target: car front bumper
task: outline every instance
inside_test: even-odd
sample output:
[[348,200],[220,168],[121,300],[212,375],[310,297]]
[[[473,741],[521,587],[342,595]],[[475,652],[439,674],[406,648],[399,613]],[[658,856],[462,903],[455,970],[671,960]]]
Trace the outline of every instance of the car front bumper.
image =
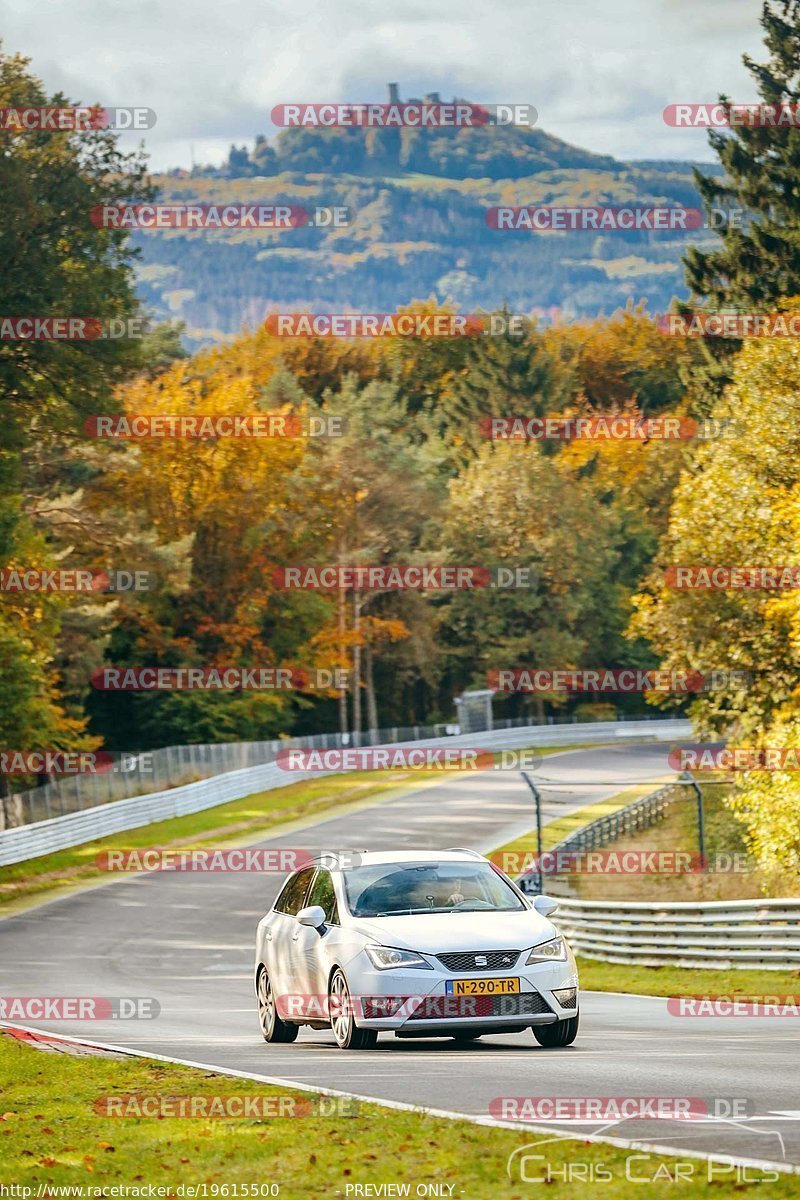
[[[348,980],[355,1009],[355,1018],[359,1027],[384,1031],[427,1032],[452,1028],[521,1028],[550,1024],[576,1015],[578,1009],[577,976],[573,963],[568,961],[538,964],[503,972],[482,972],[479,978],[491,980],[511,977],[519,980],[520,991],[486,996],[455,996],[447,993],[446,984],[448,980],[471,978],[467,973],[459,974],[436,970],[360,970]],[[576,988],[575,1000],[568,1006],[561,1003],[552,992]]]

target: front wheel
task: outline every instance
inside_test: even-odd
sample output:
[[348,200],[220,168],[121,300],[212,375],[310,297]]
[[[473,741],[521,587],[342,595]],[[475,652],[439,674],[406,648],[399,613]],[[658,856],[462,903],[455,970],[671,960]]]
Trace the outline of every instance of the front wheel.
[[564,1047],[573,1043],[577,1035],[579,1022],[579,1015],[577,1014],[573,1017],[558,1021],[551,1025],[533,1026],[533,1034],[541,1046],[551,1048]]
[[262,968],[259,974],[257,982],[257,994],[259,1022],[264,1040],[269,1043],[293,1043],[297,1037],[299,1030],[299,1025],[285,1022],[278,1016],[273,989],[266,969]]
[[331,979],[329,990],[329,1000],[331,1019],[331,1027],[338,1046],[342,1049],[369,1049],[375,1046],[377,1039],[377,1030],[361,1029],[356,1025],[348,986],[343,972],[337,968]]

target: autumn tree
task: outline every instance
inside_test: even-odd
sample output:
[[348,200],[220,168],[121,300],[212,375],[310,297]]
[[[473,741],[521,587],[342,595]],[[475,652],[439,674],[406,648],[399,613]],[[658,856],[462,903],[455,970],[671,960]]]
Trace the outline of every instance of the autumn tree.
[[[445,450],[434,438],[420,445],[415,418],[407,413],[394,386],[378,382],[362,387],[353,378],[338,393],[326,395],[326,408],[345,419],[347,430],[345,437],[327,439],[314,446],[304,469],[311,469],[324,501],[322,508],[328,523],[327,560],[346,565],[384,565],[413,563],[419,559],[420,547],[445,491],[439,466]],[[395,690],[409,674],[433,676],[434,660],[427,635],[432,615],[422,596],[364,589],[336,594],[337,636],[341,659],[352,667],[352,728],[358,733],[363,727],[361,693],[365,691],[368,728],[377,728],[378,718],[376,674],[387,692]],[[404,642],[399,660],[389,648]],[[347,727],[345,709],[340,707],[340,724]]]
[[[619,560],[614,519],[556,458],[544,454],[538,444],[488,443],[452,485],[443,515],[440,544],[449,562],[509,571],[514,582],[506,588],[499,586],[452,592],[438,603],[439,633],[447,650],[452,680],[461,686],[486,686],[488,672],[500,668],[533,667],[545,669],[584,665],[607,665],[601,632],[614,595],[610,579]],[[527,572],[520,587],[516,582],[517,567]]]
[[[304,617],[295,612],[295,636],[275,635],[269,609],[274,590],[271,575],[284,554],[285,537],[302,539],[307,517],[306,497],[292,494],[292,473],[305,453],[301,438],[277,437],[153,438],[115,448],[104,475],[91,492],[90,507],[103,513],[129,511],[137,522],[151,529],[168,568],[168,547],[173,547],[171,570],[160,571],[156,591],[120,613],[107,652],[108,659],[132,664],[266,666],[283,665],[318,626],[320,606],[310,605]],[[144,730],[148,740],[246,740],[275,735],[289,720],[290,702],[285,695],[228,695],[210,692],[187,695],[149,694],[93,697],[92,709],[97,728],[106,728],[127,712],[127,726]],[[287,416],[291,405],[277,402],[268,387],[241,368],[235,349],[231,366],[218,351],[175,364],[155,379],[142,375],[123,389],[121,399],[127,414],[224,416],[273,412]],[[315,409],[295,384],[297,412]]]
[[679,410],[686,404],[685,375],[696,355],[695,345],[685,340],[666,336],[643,305],[630,305],[607,318],[553,327],[546,331],[544,340],[568,374],[571,401],[583,401],[590,410],[606,413],[620,412],[633,408],[646,415]]
[[[669,526],[645,589],[636,596],[631,635],[647,637],[661,656],[664,668],[699,671],[704,674],[739,672],[727,683],[698,694],[688,711],[700,736],[728,737],[734,745],[800,747],[800,592],[757,587],[677,589],[677,566],[770,567],[799,565],[800,525],[800,355],[794,341],[747,343],[736,361],[732,383],[713,411],[720,420],[733,419],[732,436],[702,447],[684,471],[674,497]],[[768,867],[796,865],[800,846],[800,797],[796,772],[748,774],[733,794],[731,805],[744,822],[751,848]],[[794,300],[788,306],[797,312],[800,305]]]
[[[7,317],[29,316],[123,318],[139,315],[132,270],[133,254],[126,231],[94,228],[88,216],[95,206],[125,198],[135,201],[150,196],[140,155],[120,153],[113,132],[59,132],[19,130],[5,125],[0,132],[0,187],[5,201],[0,212],[0,254],[4,263],[0,284],[0,311]],[[112,410],[114,387],[138,364],[138,349],[130,340],[54,341],[32,339],[0,341],[0,566],[41,569],[63,563],[83,537],[75,498],[92,470],[76,444],[84,416]],[[61,630],[67,606],[51,597],[15,599],[5,594],[0,609],[0,636],[3,645],[0,687],[6,692],[0,720],[0,744],[28,747],[87,745],[81,714],[63,700],[60,665],[66,649]],[[49,95],[28,69],[28,59],[0,54],[0,108],[62,106],[70,104],[63,94]],[[63,513],[72,507],[69,530]]]

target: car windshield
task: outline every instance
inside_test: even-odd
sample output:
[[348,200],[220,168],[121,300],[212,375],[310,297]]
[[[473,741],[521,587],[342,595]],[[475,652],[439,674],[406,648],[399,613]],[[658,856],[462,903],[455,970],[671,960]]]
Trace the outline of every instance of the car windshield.
[[513,911],[525,908],[525,904],[489,863],[477,860],[473,862],[411,863],[386,864],[363,866],[343,873],[347,903],[352,916],[363,917],[453,912]]

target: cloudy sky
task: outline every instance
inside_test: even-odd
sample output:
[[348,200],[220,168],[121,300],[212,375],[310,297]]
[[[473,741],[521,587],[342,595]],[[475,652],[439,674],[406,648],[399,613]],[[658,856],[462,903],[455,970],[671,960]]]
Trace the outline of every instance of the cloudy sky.
[[232,142],[250,144],[257,133],[272,134],[269,112],[278,103],[383,100],[387,81],[399,81],[401,98],[438,90],[446,100],[457,94],[478,102],[532,103],[538,110],[540,127],[575,144],[621,158],[709,159],[705,133],[665,127],[661,114],[667,103],[713,101],[721,91],[739,102],[756,98],[752,82],[741,62],[742,51],[763,58],[758,0],[506,0],[495,6],[484,0],[236,0],[227,7],[215,0],[51,0],[0,0],[0,19],[5,52],[23,52],[50,91],[62,90],[77,102],[147,106],[157,112],[157,125],[145,136],[154,169],[189,165],[191,161],[220,163]]

